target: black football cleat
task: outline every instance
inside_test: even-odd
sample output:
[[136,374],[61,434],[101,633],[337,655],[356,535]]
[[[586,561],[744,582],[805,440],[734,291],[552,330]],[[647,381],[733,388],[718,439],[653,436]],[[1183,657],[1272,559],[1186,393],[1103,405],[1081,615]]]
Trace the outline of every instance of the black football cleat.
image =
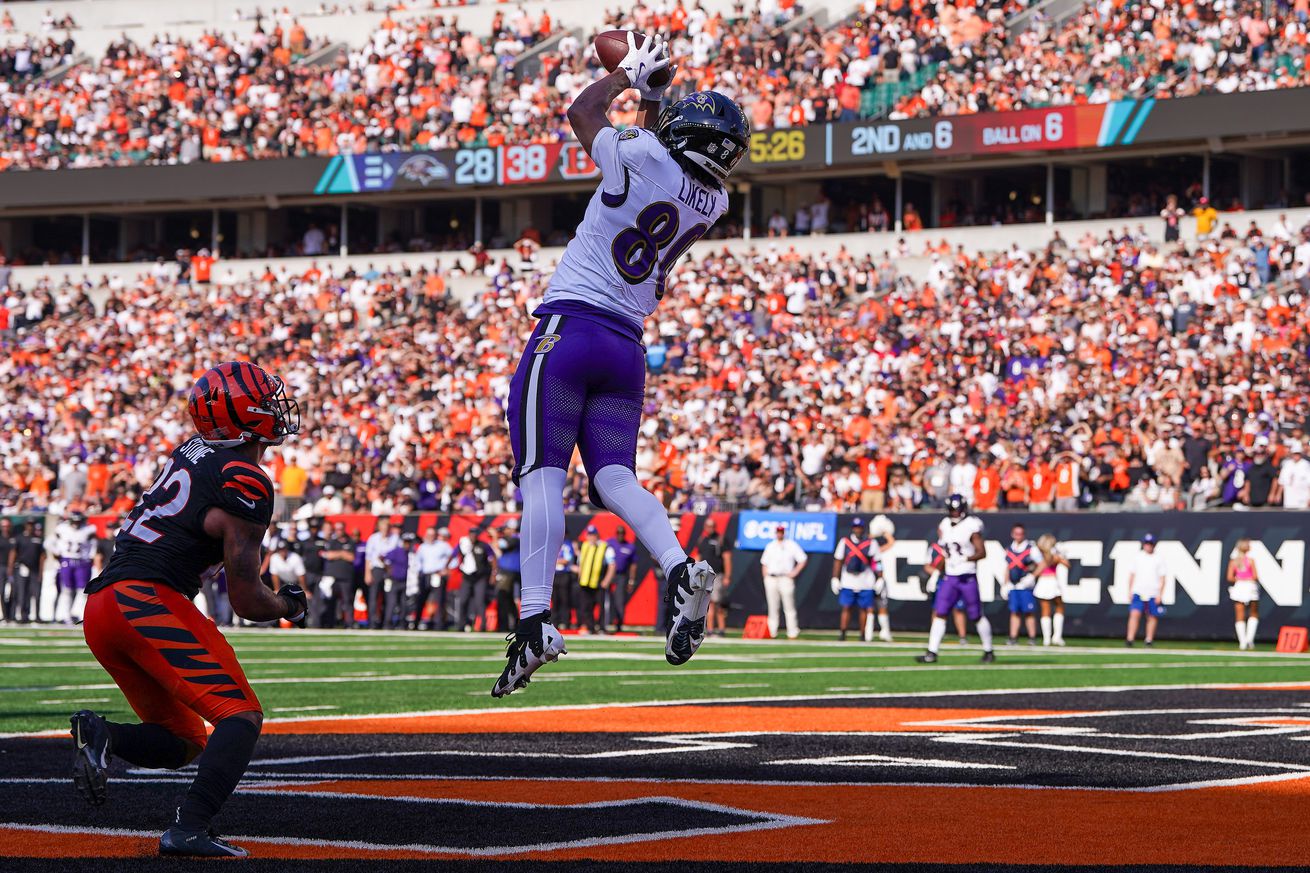
[[991,649],[983,652],[981,659],[981,663],[994,663],[996,659],[994,652]]
[[107,773],[111,757],[110,736],[105,719],[88,710],[75,712],[70,718],[70,733],[75,745],[75,754],[72,771],[73,782],[79,794],[92,806],[102,806],[107,801]]
[[516,631],[507,637],[507,663],[500,676],[495,682],[491,693],[494,698],[500,698],[527,687],[531,677],[540,667],[556,661],[560,655],[567,654],[564,638],[550,622],[550,611],[546,611],[521,620]]
[[222,839],[212,829],[192,830],[175,825],[164,832],[159,841],[159,855],[171,856],[225,858],[246,858],[249,852]]
[[706,561],[695,561],[690,558],[675,569],[668,579],[665,597],[670,613],[670,624],[666,639],[666,659],[669,664],[677,666],[686,663],[696,652],[704,640],[705,619],[710,603],[709,599],[715,580],[715,572]]
[[938,662],[938,654],[928,651],[923,654],[914,658],[916,662],[924,664],[932,664]]

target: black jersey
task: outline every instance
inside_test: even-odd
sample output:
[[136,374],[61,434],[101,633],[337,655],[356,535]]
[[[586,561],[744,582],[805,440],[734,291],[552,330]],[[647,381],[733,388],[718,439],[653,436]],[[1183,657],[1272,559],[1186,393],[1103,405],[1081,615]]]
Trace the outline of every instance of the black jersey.
[[258,466],[243,459],[232,449],[209,446],[197,436],[175,449],[161,473],[144,494],[115,538],[115,549],[107,567],[87,588],[89,594],[125,579],[163,582],[191,599],[200,590],[202,573],[223,560],[222,542],[206,534],[203,525],[208,509],[218,507],[230,514],[265,527],[271,523],[273,511],[273,487],[267,474]]

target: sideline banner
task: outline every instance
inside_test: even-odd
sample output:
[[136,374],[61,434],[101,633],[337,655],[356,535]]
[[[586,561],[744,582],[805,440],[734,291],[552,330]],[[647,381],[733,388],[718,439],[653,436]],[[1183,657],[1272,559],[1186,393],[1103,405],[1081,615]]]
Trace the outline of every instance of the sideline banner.
[[739,514],[735,545],[736,549],[761,550],[771,541],[775,539],[776,530],[780,525],[786,528],[788,537],[797,542],[805,552],[831,554],[836,548],[835,534],[837,518],[836,513],[802,513],[747,511]]
[[[1169,572],[1163,599],[1168,609],[1161,622],[1161,639],[1231,639],[1234,613],[1225,578],[1228,561],[1239,538],[1250,538],[1261,591],[1259,640],[1274,641],[1280,625],[1310,625],[1306,552],[1310,512],[1253,511],[1180,513],[1048,513],[998,512],[981,514],[988,553],[978,570],[983,606],[1001,637],[1008,626],[1008,611],[999,591],[1006,569],[1004,552],[1014,525],[1023,523],[1029,540],[1049,532],[1056,536],[1071,564],[1066,581],[1066,636],[1117,637],[1123,633],[1129,605],[1128,574],[1143,534],[1153,533]],[[797,581],[797,605],[802,629],[836,628],[839,606],[830,588],[832,553],[857,516],[831,513],[719,512],[706,516],[684,514],[671,517],[682,546],[693,556],[711,518],[732,552],[732,579],[728,589],[730,624],[741,628],[747,616],[766,611],[759,556],[780,522],[810,556]],[[883,556],[894,630],[926,630],[930,617],[930,598],[924,590],[925,566],[941,515],[936,513],[889,514],[896,527],[894,547]],[[453,543],[467,536],[482,536],[495,544],[514,515],[456,515],[427,513],[392,518],[405,531],[420,534],[429,527],[448,528]],[[633,625],[653,625],[662,619],[662,586],[649,555],[638,546],[637,588],[627,602],[626,622]],[[611,514],[592,515],[572,514],[567,517],[567,537],[578,541],[589,524],[595,524],[605,540],[615,536],[622,522]],[[376,517],[369,515],[340,516],[354,537],[365,538],[376,528]],[[92,517],[102,535],[110,535],[114,518]]]

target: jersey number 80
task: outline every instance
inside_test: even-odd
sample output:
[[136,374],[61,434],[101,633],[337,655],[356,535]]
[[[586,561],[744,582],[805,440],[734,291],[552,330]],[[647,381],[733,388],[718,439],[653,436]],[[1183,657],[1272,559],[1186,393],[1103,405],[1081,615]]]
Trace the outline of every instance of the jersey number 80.
[[646,281],[657,268],[656,299],[662,299],[665,292],[666,275],[679,258],[707,232],[709,225],[703,222],[695,224],[679,236],[680,221],[678,208],[672,203],[664,201],[648,205],[638,215],[634,226],[627,227],[615,236],[611,245],[611,253],[618,272],[630,284],[635,285]]

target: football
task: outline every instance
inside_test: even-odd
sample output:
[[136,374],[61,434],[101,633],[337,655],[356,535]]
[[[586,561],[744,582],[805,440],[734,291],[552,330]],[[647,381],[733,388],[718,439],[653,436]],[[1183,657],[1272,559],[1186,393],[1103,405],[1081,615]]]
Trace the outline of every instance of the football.
[[[629,46],[627,40],[628,31],[622,30],[611,30],[602,33],[595,39],[594,46],[597,56],[608,72],[614,72],[627,54]],[[670,74],[667,68],[650,75],[650,84],[656,87],[660,87],[668,83]],[[637,34],[639,39],[646,35]]]

